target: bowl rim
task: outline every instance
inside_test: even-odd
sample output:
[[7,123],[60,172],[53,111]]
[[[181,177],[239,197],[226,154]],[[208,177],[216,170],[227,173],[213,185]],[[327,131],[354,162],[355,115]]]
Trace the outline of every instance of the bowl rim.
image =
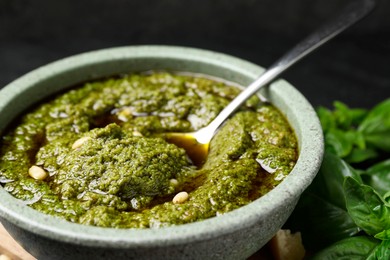
[[[191,240],[201,241],[207,239],[211,239],[222,234],[229,234],[239,229],[248,228],[256,223],[261,219],[277,214],[276,207],[286,207],[285,203],[292,203],[313,180],[321,164],[323,153],[323,139],[321,126],[313,108],[303,95],[286,81],[278,79],[267,88],[267,93],[276,96],[283,96],[282,103],[289,108],[287,117],[299,115],[295,128],[299,128],[300,138],[300,156],[292,172],[275,188],[260,198],[247,205],[220,216],[192,223],[155,229],[125,229],[105,228],[76,224],[41,213],[27,206],[0,187],[0,217],[23,229],[42,236],[64,242],[83,245],[115,248],[144,247],[184,244]],[[67,70],[90,65],[97,62],[106,62],[114,60],[156,57],[164,58],[168,57],[180,59],[184,61],[198,61],[228,68],[254,79],[264,70],[259,66],[236,57],[208,50],[177,46],[151,45],[142,45],[140,46],[126,46],[97,50],[71,56],[48,64],[32,71],[12,82],[0,90],[0,114],[7,102],[47,76],[63,72]],[[284,96],[287,90],[289,97]]]

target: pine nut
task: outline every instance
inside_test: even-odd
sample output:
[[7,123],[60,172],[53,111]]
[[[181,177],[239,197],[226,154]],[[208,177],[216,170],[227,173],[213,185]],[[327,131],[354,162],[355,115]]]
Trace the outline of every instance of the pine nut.
[[177,186],[179,184],[177,179],[170,179],[170,184],[173,186]]
[[183,191],[184,192],[180,192],[175,195],[172,201],[175,204],[179,204],[183,203],[188,200],[189,196],[189,194],[187,192]]
[[82,137],[78,139],[73,143],[72,148],[72,149],[76,149],[80,147],[87,141],[91,139],[91,137]]
[[132,132],[133,136],[141,136],[139,137],[143,136],[142,133],[141,133],[138,131],[135,130]]
[[29,175],[33,178],[37,180],[44,180],[48,175],[48,174],[45,170],[38,166],[34,165],[35,166],[30,167],[28,171]]

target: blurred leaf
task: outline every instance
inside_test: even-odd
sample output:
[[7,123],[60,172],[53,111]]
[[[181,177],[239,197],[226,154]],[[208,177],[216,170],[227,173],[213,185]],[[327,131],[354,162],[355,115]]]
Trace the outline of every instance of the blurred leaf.
[[379,194],[383,196],[388,192],[390,191],[390,159],[389,159],[382,162],[376,164],[367,169],[364,174],[368,176],[369,176],[369,178],[366,184],[370,185],[372,188],[376,190]]
[[[390,98],[379,104],[370,111],[363,109],[352,109],[341,102],[335,101],[333,111],[323,107],[316,108],[324,133],[326,150],[321,168],[313,182],[302,195],[296,208],[287,223],[287,227],[302,232],[302,237],[305,247],[310,250],[317,250],[329,246],[318,254],[314,259],[390,259],[389,237],[390,233],[390,160],[379,163],[365,170],[371,164],[389,156],[383,152],[390,151]],[[355,236],[363,231],[367,232],[365,236]],[[352,163],[357,169],[352,168],[348,163]]]
[[390,240],[383,240],[380,245],[376,247],[370,255],[370,258],[367,259],[371,259],[375,260],[380,259],[390,259]]
[[354,109],[350,108],[345,104],[339,101],[335,101],[333,105],[334,105],[335,108],[334,113],[338,127],[345,130],[353,128],[361,123],[361,122],[366,115],[367,114],[367,110],[363,109]]
[[309,187],[302,195],[290,219],[288,224],[290,228],[301,231],[304,244],[309,248],[322,248],[338,240],[357,234],[360,230],[348,213],[346,208],[343,184],[345,176],[352,176],[360,181],[360,175],[344,161],[332,153],[326,152],[324,155],[324,159],[319,172],[313,182]]
[[322,164],[318,174],[313,183],[309,186],[308,190],[319,196],[325,200],[341,208],[346,209],[345,202],[344,188],[343,186],[344,180],[346,176],[352,177],[360,182],[362,182],[359,174],[346,162],[335,155],[328,152],[325,152]]
[[358,128],[359,131],[362,132],[367,142],[385,151],[390,151],[390,99],[387,99],[376,106],[370,111]]
[[298,204],[289,220],[288,225],[289,229],[298,230],[302,233],[302,239],[306,249],[312,250],[314,251],[325,247],[337,241],[357,234],[360,230],[349,215],[346,209],[337,206],[312,193],[305,193],[301,198]]
[[389,132],[374,134],[365,135],[367,136],[365,138],[367,142],[368,143],[376,147],[381,150],[388,152],[390,152],[390,138],[388,138],[390,134],[390,130]]
[[353,138],[351,138],[351,135],[346,134],[344,131],[336,129],[328,129],[330,130],[326,133],[325,134],[325,144],[327,149],[331,151],[336,155],[340,157],[344,157],[348,155],[352,150],[353,146]]
[[310,259],[317,260],[325,260],[330,259],[328,260],[341,259],[375,259],[375,253],[376,249],[380,244],[379,240],[370,237],[362,236],[353,237],[344,239],[337,242],[323,250]]
[[328,130],[336,127],[336,123],[333,114],[331,113],[333,112],[328,109],[324,107],[318,107],[316,110],[318,116],[320,120],[323,131],[325,132]]
[[375,235],[375,238],[383,240],[390,240],[390,229],[387,229]]
[[356,224],[365,231],[368,235],[375,235],[387,229],[390,229],[390,209],[378,193],[369,186],[360,183],[351,177],[347,177],[344,183],[347,211]]
[[376,150],[368,148],[366,149],[354,148],[349,155],[344,158],[347,162],[352,164],[355,163],[360,163],[370,159],[376,158],[378,157],[378,153]]
[[383,199],[389,204],[390,204],[390,190],[383,195]]
[[349,158],[354,161],[360,162],[366,158],[372,158],[373,154],[378,155],[374,152],[366,152],[366,143],[362,134],[362,133],[358,132],[354,130],[342,130],[333,128],[335,129],[329,129],[325,134],[325,144],[327,150],[342,158]]

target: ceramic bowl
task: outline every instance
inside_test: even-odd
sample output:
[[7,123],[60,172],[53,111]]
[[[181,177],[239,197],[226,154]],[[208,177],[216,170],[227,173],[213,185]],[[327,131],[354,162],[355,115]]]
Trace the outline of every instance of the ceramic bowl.
[[[223,215],[195,223],[157,229],[119,229],[92,227],[72,223],[35,211],[10,195],[0,185],[0,214],[1,222],[9,232],[26,250],[39,259],[192,259],[244,259],[256,252],[281,228],[293,210],[301,194],[314,178],[320,166],[323,153],[323,137],[321,127],[315,112],[307,100],[292,86],[284,80],[278,80],[262,90],[261,94],[273,103],[286,117],[295,131],[299,144],[299,158],[292,172],[275,188],[264,196],[245,206]],[[69,57],[37,69],[14,81],[0,91],[0,134],[10,124],[12,120],[34,104],[54,94],[78,83],[98,78],[124,73],[152,70],[185,71],[211,75],[246,86],[262,73],[262,68],[246,61],[220,53],[190,48],[169,46],[130,46],[94,51]]]

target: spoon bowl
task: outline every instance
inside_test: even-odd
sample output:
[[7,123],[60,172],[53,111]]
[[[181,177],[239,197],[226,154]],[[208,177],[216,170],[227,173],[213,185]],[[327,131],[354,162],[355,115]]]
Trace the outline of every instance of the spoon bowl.
[[[213,132],[207,130],[206,128],[202,128],[202,129],[196,132],[182,133],[176,132],[168,133],[164,135],[165,140],[176,145],[181,148],[185,149],[188,156],[196,167],[201,167],[207,158],[209,148],[209,144],[211,140],[212,136],[206,136],[211,134]],[[207,141],[203,143],[202,140]],[[201,135],[204,133],[206,135]]]

